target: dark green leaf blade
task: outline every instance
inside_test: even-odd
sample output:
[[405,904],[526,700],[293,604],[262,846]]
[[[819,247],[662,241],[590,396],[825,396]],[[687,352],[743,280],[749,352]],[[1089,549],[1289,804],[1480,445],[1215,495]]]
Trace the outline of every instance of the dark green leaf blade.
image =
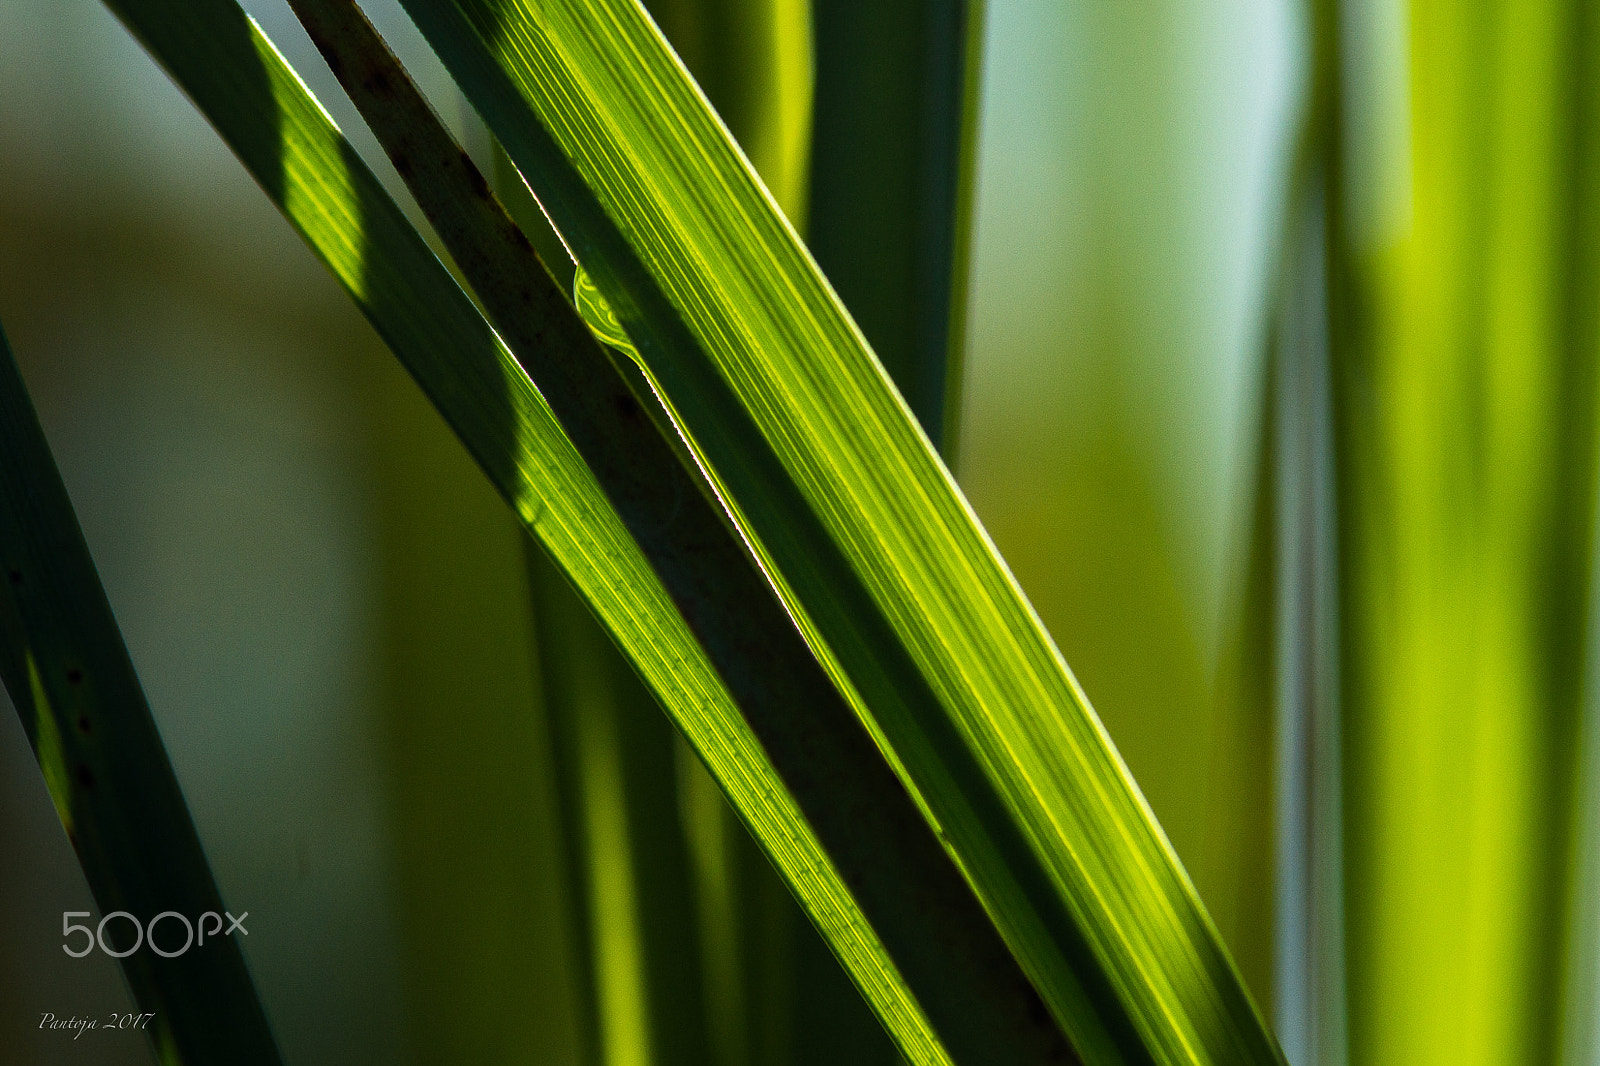
[[[191,923],[188,950],[178,949],[180,922],[168,917],[159,924],[162,952],[154,951],[145,932],[120,964],[141,1010],[155,1013],[146,1030],[162,1062],[276,1064],[281,1060],[236,938],[216,936],[201,916],[211,914],[219,931],[226,911],[167,755],[16,363],[0,333],[0,673],[36,753],[47,785],[102,915],[125,912],[144,927],[170,911]],[[102,946],[127,951],[127,919],[105,924]],[[197,927],[212,936],[194,944]]]
[[814,0],[813,47],[816,58],[806,244],[936,448],[951,464],[957,436],[965,320],[967,260],[983,6],[981,0],[884,0],[866,5],[850,0]]

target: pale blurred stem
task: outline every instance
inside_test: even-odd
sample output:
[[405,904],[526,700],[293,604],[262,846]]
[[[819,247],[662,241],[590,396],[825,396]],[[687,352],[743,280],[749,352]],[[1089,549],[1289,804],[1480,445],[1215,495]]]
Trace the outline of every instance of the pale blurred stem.
[[1311,0],[1312,64],[1310,84],[1286,180],[1266,313],[1250,535],[1241,584],[1219,659],[1220,748],[1228,769],[1225,801],[1233,813],[1217,823],[1213,844],[1238,874],[1231,894],[1209,902],[1257,1001],[1267,1010],[1290,1058],[1304,1066],[1343,1062],[1340,776],[1337,693],[1337,579],[1336,480],[1345,468],[1333,455],[1330,368],[1350,321],[1344,294],[1338,95],[1338,14],[1334,0]]
[[[1356,436],[1372,403],[1370,372],[1363,359],[1368,347],[1363,341],[1357,280],[1351,270],[1346,219],[1346,185],[1344,161],[1344,115],[1341,80],[1341,0],[1310,0],[1312,31],[1312,77],[1304,143],[1300,152],[1298,183],[1301,198],[1312,183],[1321,187],[1327,354],[1330,373],[1336,509],[1336,548],[1340,617],[1353,618],[1351,599],[1357,587],[1354,545],[1363,485],[1359,479]],[[1340,673],[1346,705],[1360,697],[1360,642],[1352,639],[1341,641]]]
[[1275,711],[1275,1021],[1286,1051],[1293,1061],[1330,1066],[1345,1061],[1342,755],[1339,697],[1335,470],[1328,354],[1326,222],[1328,191],[1322,166],[1324,144],[1312,128],[1291,187],[1281,282],[1283,288],[1269,379],[1273,433],[1274,589],[1266,610],[1273,623],[1272,694]]
[[1218,747],[1221,761],[1232,769],[1214,802],[1229,812],[1215,819],[1211,847],[1220,855],[1233,855],[1218,865],[1236,872],[1226,897],[1206,900],[1252,994],[1268,1019],[1276,1022],[1273,997],[1274,823],[1272,748],[1276,670],[1275,656],[1276,540],[1279,517],[1275,488],[1278,477],[1276,454],[1280,329],[1273,321],[1264,348],[1248,544],[1242,578],[1219,653],[1217,699],[1220,706]]
[[1305,430],[1313,412],[1305,374],[1306,343],[1320,343],[1306,331],[1326,323],[1308,321],[1326,292],[1311,290],[1322,283],[1328,260],[1313,264],[1307,238],[1330,225],[1326,206],[1331,126],[1326,111],[1332,98],[1327,73],[1336,59],[1327,32],[1333,5],[1311,0],[1314,36],[1311,89],[1300,117],[1271,252],[1273,257],[1262,322],[1261,372],[1247,546],[1219,652],[1217,682],[1219,763],[1227,768],[1212,802],[1227,813],[1214,819],[1210,842],[1220,868],[1234,870],[1234,884],[1207,902],[1251,992],[1271,1022],[1292,1061],[1314,1053],[1301,1044],[1313,1005],[1303,1002],[1303,990],[1286,968],[1308,969],[1305,923],[1316,906],[1307,878],[1312,852],[1283,846],[1311,828],[1308,731],[1313,687],[1294,662],[1319,636],[1304,589],[1327,587],[1327,575],[1315,572],[1332,558],[1307,540],[1313,473]]
[[[1361,637],[1347,627],[1359,610],[1354,598],[1362,587],[1356,541],[1372,491],[1373,464],[1363,464],[1358,436],[1371,421],[1373,400],[1362,294],[1351,260],[1347,202],[1344,28],[1342,0],[1311,0],[1312,64],[1305,142],[1301,147],[1297,191],[1302,203],[1314,188],[1320,205],[1325,358],[1331,471],[1331,552],[1310,550],[1312,566],[1334,566],[1332,578],[1314,571],[1303,575],[1315,598],[1327,589],[1333,598],[1329,631],[1319,638],[1334,643],[1338,654],[1321,662],[1332,673],[1336,704],[1320,711],[1331,717],[1339,763],[1332,767],[1312,762],[1311,773],[1332,770],[1339,793],[1331,799],[1340,817],[1337,841],[1317,840],[1316,833],[1327,834],[1323,814],[1315,809],[1316,789],[1307,789],[1312,885],[1327,890],[1327,878],[1317,878],[1316,859],[1334,849],[1340,867],[1330,872],[1338,885],[1339,913],[1330,916],[1326,896],[1315,893],[1308,899],[1308,947],[1315,952],[1307,1014],[1310,1061],[1325,1066],[1342,1066],[1348,1055],[1358,1055],[1360,1014],[1346,1002],[1346,977],[1356,964],[1347,930],[1362,902],[1358,888],[1361,853],[1351,842],[1351,826],[1361,824],[1360,788],[1350,788],[1344,754],[1358,751],[1352,739],[1364,685]],[[1315,620],[1306,637],[1318,639]],[[1332,931],[1320,929],[1327,920],[1336,923]]]

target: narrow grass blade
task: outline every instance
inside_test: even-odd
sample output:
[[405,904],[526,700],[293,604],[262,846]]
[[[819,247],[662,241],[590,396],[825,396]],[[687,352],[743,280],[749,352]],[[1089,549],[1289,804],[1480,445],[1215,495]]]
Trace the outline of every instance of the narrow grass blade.
[[615,0],[408,0],[408,9],[526,178],[630,335],[664,397],[814,645],[860,706],[1057,1020],[1089,1061],[1276,1062],[1280,1058],[1187,879],[1071,675],[856,329],[652,25],[632,3]]
[[1326,208],[1321,190],[1325,177],[1320,150],[1291,192],[1274,363],[1268,378],[1274,392],[1275,595],[1270,613],[1276,629],[1273,677],[1278,713],[1275,733],[1278,825],[1278,1010],[1273,1019],[1290,1060],[1313,1065],[1346,1062],[1344,985],[1342,723],[1339,706],[1337,579],[1326,303]]
[[[0,673],[40,763],[43,776],[103,917],[123,912],[147,929],[153,918],[173,911],[195,927],[208,912],[220,921],[226,910],[15,360],[0,333]],[[127,919],[101,919],[101,950],[129,951],[120,963],[140,1009],[154,1014],[146,1029],[161,1062],[275,1064],[281,1060],[236,939],[224,935],[180,950],[181,922],[173,917],[155,924],[161,938],[159,954],[147,931],[134,940]],[[76,935],[66,942],[76,952],[86,948]]]
[[[1031,989],[905,794],[736,543],[676,462],[646,467],[637,455],[598,463],[614,478],[609,499],[525,373],[252,24],[229,0],[113,0],[112,7],[166,66],[361,307],[660,698],[912,1062],[1055,1062],[1068,1052]],[[650,440],[636,426],[649,418],[632,393],[601,388],[568,398],[588,406],[594,420],[578,434],[597,448]],[[566,354],[582,355],[570,310],[555,314],[557,297],[539,296],[555,317],[542,324],[561,329]],[[434,178],[449,171],[457,149],[427,160]],[[660,579],[628,532],[630,527],[653,552]],[[452,175],[486,185],[474,170]],[[626,527],[613,504],[638,524]]]
[[983,3],[972,0],[886,0],[868,5],[845,0],[815,0],[813,18],[816,65],[808,211],[804,230],[807,246],[932,442],[950,463],[959,413],[967,257]]

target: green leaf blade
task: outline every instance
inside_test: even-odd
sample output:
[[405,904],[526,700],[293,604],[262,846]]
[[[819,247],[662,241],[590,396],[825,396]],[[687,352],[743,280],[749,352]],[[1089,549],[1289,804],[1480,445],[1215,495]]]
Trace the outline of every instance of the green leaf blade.
[[[190,946],[172,956],[153,950],[144,931],[131,952],[115,941],[99,940],[125,952],[119,963],[141,1011],[153,1012],[144,1029],[163,1063],[232,1062],[273,1066],[282,1061],[237,940],[226,937],[195,945],[192,932],[207,912],[220,919],[225,910],[187,806],[16,363],[0,335],[0,655],[0,673],[37,755],[49,791],[103,917],[123,911],[147,930],[156,917],[173,911],[192,924]],[[100,930],[126,931],[125,921],[108,925],[102,916]],[[161,926],[163,938],[175,935],[170,918]]]
[[[790,643],[764,646],[770,626],[741,627],[724,622],[698,633],[679,610],[698,601],[665,588],[537,389],[264,39],[227,0],[116,0],[113,4],[213,122],[351,294],[619,643],[713,773],[912,1063],[951,1062],[951,1055],[899,966],[904,958],[915,964],[924,983],[952,1001],[944,1007],[969,1051],[961,1061],[1057,1061],[1065,1050],[969,892],[760,579],[748,589],[732,578],[752,569],[745,560],[704,574],[713,601],[769,603]],[[730,692],[771,692],[751,705],[771,707],[758,737]],[[850,728],[816,731],[817,711],[832,705]],[[763,744],[800,758],[778,772]],[[707,649],[736,667],[723,680]],[[575,315],[571,325],[595,345]]]
[[[629,3],[412,2],[407,5],[511,154],[638,347],[754,543],[765,551],[795,613],[812,626],[812,640],[854,687],[1025,967],[1086,1055],[1138,1059],[1141,1045],[1158,1061],[1277,1061],[1277,1054],[1181,869],[1069,673],[853,324],[648,22]],[[907,655],[933,701],[893,698]],[[1075,960],[1077,936],[1089,945],[1093,967]],[[862,595],[876,621],[858,621]],[[1095,990],[1110,987],[1118,1010]]]

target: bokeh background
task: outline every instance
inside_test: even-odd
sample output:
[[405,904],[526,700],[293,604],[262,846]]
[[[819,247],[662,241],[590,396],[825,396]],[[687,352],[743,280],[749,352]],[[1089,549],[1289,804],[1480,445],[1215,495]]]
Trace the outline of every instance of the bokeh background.
[[[966,352],[956,470],[964,489],[1094,702],[1296,1066],[1358,1062],[1594,1062],[1593,777],[1586,769],[1593,382],[1587,286],[1591,20],[1585,3],[1238,0],[993,0],[985,13]],[[357,312],[165,75],[95,0],[12,0],[0,5],[0,309],[223,890],[251,918],[245,950],[290,1063],[500,1062],[672,1062],[674,1024],[698,1033],[722,1064],[895,1061],[848,985],[653,709],[607,688],[609,673],[552,679],[549,654],[605,655],[555,598],[508,513]],[[60,953],[60,912],[93,907],[14,714],[0,720],[0,1058],[17,1063],[148,1063],[150,1053],[128,1033],[39,1033],[40,1013],[102,1017],[132,1004],[110,960]],[[687,884],[700,992],[692,1022],[626,992],[653,951],[646,914]],[[279,0],[245,3],[391,187],[394,177]],[[475,152],[488,143],[392,0],[364,4]],[[581,811],[589,874],[575,877],[563,780],[576,764],[617,785],[631,812]],[[575,735],[548,697],[560,684],[615,716]]]

